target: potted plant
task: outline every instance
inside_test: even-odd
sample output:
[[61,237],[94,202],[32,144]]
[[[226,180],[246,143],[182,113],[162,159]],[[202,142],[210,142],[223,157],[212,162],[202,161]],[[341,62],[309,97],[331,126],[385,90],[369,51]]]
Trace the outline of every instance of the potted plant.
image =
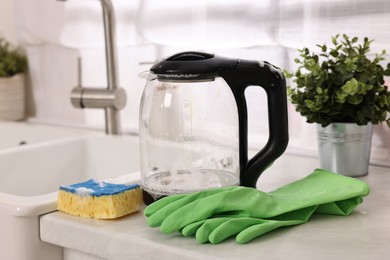
[[0,120],[22,120],[25,116],[25,86],[24,73],[27,66],[27,62],[25,56],[21,54],[19,49],[11,45],[5,38],[0,35]]
[[285,72],[287,78],[292,78],[296,86],[287,88],[288,94],[292,103],[296,106],[296,111],[306,118],[308,123],[317,123],[319,151],[321,167],[333,171],[350,176],[363,176],[367,174],[370,154],[372,131],[372,124],[387,122],[390,128],[390,119],[388,115],[390,108],[390,93],[384,83],[384,75],[390,75],[390,63],[384,68],[379,63],[384,60],[385,51],[374,55],[370,54],[370,45],[373,41],[366,38],[360,43],[357,37],[350,38],[346,34],[341,37],[337,35],[332,38],[332,46],[318,45],[319,51],[315,53],[306,48],[299,50],[300,58],[295,58],[298,68],[292,73]]

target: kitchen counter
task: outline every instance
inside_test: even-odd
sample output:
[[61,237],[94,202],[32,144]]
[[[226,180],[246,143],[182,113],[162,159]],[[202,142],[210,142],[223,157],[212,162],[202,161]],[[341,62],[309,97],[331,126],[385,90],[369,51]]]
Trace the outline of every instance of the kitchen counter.
[[[390,168],[370,166],[370,172],[368,176],[361,178],[371,186],[371,193],[359,207],[349,216],[314,215],[308,223],[298,226],[279,229],[254,240],[247,244],[241,245],[230,239],[217,245],[207,244],[198,244],[194,238],[183,237],[177,233],[168,235],[160,233],[157,228],[149,228],[146,224],[146,219],[141,212],[136,213],[116,220],[98,220],[81,218],[58,212],[43,215],[40,220],[41,239],[46,242],[64,247],[64,259],[182,259],[271,259],[330,259],[334,260],[343,259],[390,259]],[[303,177],[310,173],[319,165],[318,159],[285,154],[279,159],[260,178],[258,182],[258,188],[264,191],[270,191],[280,186]]]

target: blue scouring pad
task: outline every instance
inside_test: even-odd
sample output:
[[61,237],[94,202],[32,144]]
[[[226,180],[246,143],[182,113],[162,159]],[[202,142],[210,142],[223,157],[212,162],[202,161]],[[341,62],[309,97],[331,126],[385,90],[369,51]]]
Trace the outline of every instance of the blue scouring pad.
[[120,217],[131,213],[140,210],[142,205],[142,193],[139,185],[135,184],[130,185],[124,184],[117,184],[91,179],[87,181],[70,185],[64,185],[60,186],[58,194],[58,210],[74,215],[85,217],[100,219],[111,219]]

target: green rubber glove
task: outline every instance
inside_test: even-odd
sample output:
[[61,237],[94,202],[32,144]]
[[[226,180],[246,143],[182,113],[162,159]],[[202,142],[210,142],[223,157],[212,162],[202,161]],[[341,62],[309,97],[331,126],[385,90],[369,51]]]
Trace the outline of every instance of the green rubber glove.
[[293,211],[267,219],[241,217],[232,215],[225,217],[214,217],[186,225],[181,231],[184,236],[190,236],[195,235],[198,242],[203,243],[209,242],[213,244],[219,243],[228,238],[237,234],[236,238],[236,242],[241,244],[246,243],[264,234],[280,227],[296,225],[306,223],[314,212],[315,213],[338,215],[349,215],[356,206],[362,202],[360,195],[346,200],[340,201],[314,206]]
[[296,225],[306,223],[317,207],[315,206],[310,207],[287,213],[273,219],[265,219],[245,217],[217,217],[199,221],[188,225],[182,229],[182,234],[185,236],[189,236],[196,235],[196,240],[200,243],[204,243],[209,242],[213,244],[217,244],[228,238],[237,234],[236,241],[241,244],[247,243],[255,238],[280,227]]
[[[330,214],[347,215],[362,201],[362,197],[367,195],[369,191],[368,185],[362,181],[317,169],[313,173],[302,179],[282,187],[270,193],[266,193],[252,188],[240,187],[227,187],[203,191],[191,194],[170,196],[160,200],[148,206],[144,212],[148,219],[148,225],[152,227],[160,226],[161,232],[168,233],[181,230],[185,236],[195,233],[199,242],[208,242],[217,243],[230,236],[239,233],[236,239],[239,243],[244,243],[258,236],[281,226],[294,225],[306,222],[313,212]],[[295,212],[304,212],[305,214],[296,215]]]

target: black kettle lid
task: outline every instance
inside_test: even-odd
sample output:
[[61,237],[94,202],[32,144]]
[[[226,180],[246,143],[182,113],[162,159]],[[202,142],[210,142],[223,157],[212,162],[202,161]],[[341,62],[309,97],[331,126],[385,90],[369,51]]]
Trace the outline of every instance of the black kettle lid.
[[217,76],[219,71],[224,70],[234,70],[239,62],[239,59],[235,59],[220,57],[209,53],[188,51],[190,52],[183,52],[175,54],[153,65],[150,70],[160,79],[171,80],[198,80],[213,79]]

